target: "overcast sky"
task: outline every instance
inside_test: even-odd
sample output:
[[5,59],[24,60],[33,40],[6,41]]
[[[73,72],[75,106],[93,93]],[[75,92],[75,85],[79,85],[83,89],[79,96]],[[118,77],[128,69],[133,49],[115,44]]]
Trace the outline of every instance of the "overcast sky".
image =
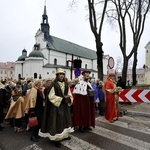
[[[42,20],[42,16],[44,8],[44,0],[1,0],[0,9],[0,16],[1,20],[0,25],[0,62],[16,61],[18,57],[22,55],[22,50],[25,48],[28,54],[32,51],[33,46],[35,43],[35,37],[34,39],[35,34],[40,27],[40,24]],[[74,12],[69,11],[69,7],[68,7],[70,0],[47,0],[46,4],[47,10],[48,19],[50,27],[50,34],[54,36],[58,37],[91,49],[95,50],[95,40],[93,35],[90,29],[89,23],[86,17],[88,13],[85,9],[85,5],[87,5],[87,1],[81,0],[77,8]],[[104,27],[102,39],[104,54],[108,54],[116,59],[118,56],[122,56],[119,47],[119,33],[115,30],[112,29],[109,25],[105,24],[105,29]],[[145,62],[145,46],[150,40],[150,34],[149,21],[147,21],[145,30],[141,40],[138,55],[138,67],[142,67]]]

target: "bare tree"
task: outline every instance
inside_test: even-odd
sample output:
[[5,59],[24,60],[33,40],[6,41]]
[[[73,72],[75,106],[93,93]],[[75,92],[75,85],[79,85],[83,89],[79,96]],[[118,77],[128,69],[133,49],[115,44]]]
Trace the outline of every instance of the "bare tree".
[[[103,79],[103,53],[104,53],[102,48],[103,44],[101,39],[102,33],[102,29],[104,21],[105,14],[107,6],[108,0],[103,0],[105,1],[99,0],[96,4],[94,0],[88,0],[89,17],[89,19],[91,30],[93,33],[95,38],[97,54],[97,59],[98,75],[98,79],[99,77],[102,81]],[[101,9],[101,15],[99,19],[99,26],[98,23],[96,16],[97,15],[96,12],[95,6],[99,4],[103,4],[103,7],[99,8],[100,11]]]
[[122,63],[123,65],[122,60],[122,59],[119,55],[116,60],[116,64],[115,71],[117,75],[122,69]]
[[[120,44],[119,44],[123,57],[123,68],[122,73],[123,81],[126,82],[127,72],[128,66],[128,62],[130,58],[134,55],[133,66],[132,71],[133,85],[137,84],[136,83],[136,75],[137,57],[138,49],[141,37],[144,30],[145,21],[150,7],[150,1],[148,0],[111,0],[114,5],[110,7],[112,8],[107,11],[107,16],[112,20],[110,21],[115,20],[118,22],[120,37]],[[127,38],[128,40],[127,33],[127,28],[130,27],[130,31],[132,32],[132,42],[133,44],[131,48],[130,47],[131,50],[127,56]]]
[[[96,47],[97,61],[98,77],[99,79],[103,80],[103,55],[104,53],[102,47],[103,45],[101,37],[102,35],[102,31],[104,20],[106,10],[107,6],[107,4],[109,0],[87,0],[88,4],[89,18],[90,27],[93,34],[95,38]],[[76,5],[77,1],[76,0],[72,0],[70,3],[70,6]]]

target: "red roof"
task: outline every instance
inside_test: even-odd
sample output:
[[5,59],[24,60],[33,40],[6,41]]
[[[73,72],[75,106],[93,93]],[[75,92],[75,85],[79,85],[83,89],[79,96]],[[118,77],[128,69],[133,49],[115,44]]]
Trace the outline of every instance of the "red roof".
[[15,68],[15,62],[9,62],[3,63],[5,62],[0,62],[0,69],[6,69],[11,68]]

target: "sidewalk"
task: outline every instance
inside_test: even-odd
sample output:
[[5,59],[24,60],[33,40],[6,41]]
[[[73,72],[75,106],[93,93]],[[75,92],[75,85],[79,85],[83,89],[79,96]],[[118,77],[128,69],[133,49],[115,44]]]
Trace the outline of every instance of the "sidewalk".
[[127,110],[127,113],[130,114],[135,114],[139,115],[150,116],[150,103],[134,103],[128,104],[124,103],[126,104],[122,103],[124,104],[120,104],[120,109]]

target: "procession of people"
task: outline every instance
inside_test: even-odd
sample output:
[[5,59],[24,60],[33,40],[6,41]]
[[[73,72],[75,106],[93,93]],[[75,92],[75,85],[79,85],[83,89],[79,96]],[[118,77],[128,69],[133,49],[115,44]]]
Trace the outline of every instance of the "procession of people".
[[29,78],[25,80],[13,81],[9,80],[0,82],[0,131],[5,131],[3,124],[6,120],[14,128],[14,132],[18,133],[26,130],[31,132],[30,140],[35,142],[39,141],[41,137],[48,138],[53,142],[56,147],[61,147],[61,140],[70,140],[71,138],[70,134],[78,129],[82,133],[93,130],[95,127],[95,112],[98,111],[98,114],[105,117],[105,119],[112,123],[118,120],[119,116],[119,110],[118,95],[122,88],[116,86],[116,82],[115,80],[116,76],[114,73],[110,73],[105,83],[99,80],[99,79],[92,81],[90,75],[91,72],[88,70],[83,71],[79,77],[72,80],[67,79],[65,70],[59,67],[56,72],[56,76],[53,80],[52,78],[46,79],[37,79]]

